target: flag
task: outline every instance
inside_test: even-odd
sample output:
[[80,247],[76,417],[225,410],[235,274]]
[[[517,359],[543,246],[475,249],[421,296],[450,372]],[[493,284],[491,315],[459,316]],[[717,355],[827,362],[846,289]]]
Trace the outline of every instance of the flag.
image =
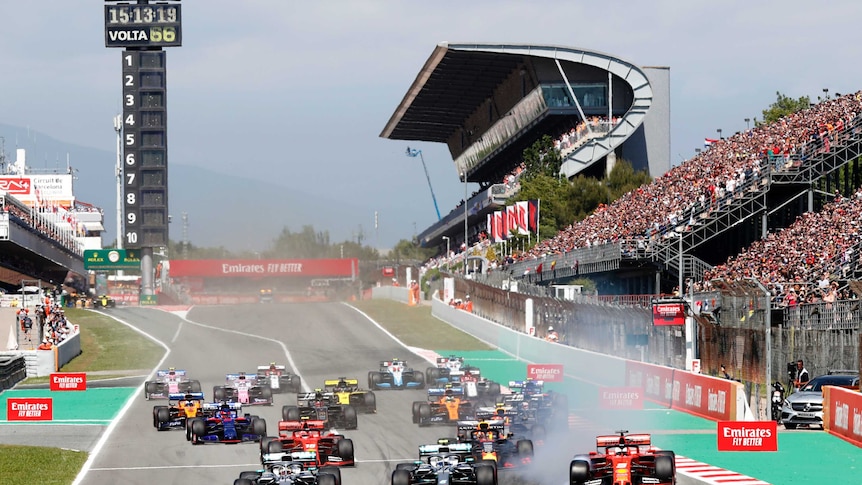
[[704,145],[705,148],[709,148],[712,144],[717,142],[720,140],[715,139],[705,138]]
[[518,229],[517,220],[516,205],[506,207],[507,223],[507,229],[506,238],[511,237],[513,231],[517,231]]
[[538,204],[538,200],[531,200],[527,201],[528,205],[528,230],[531,232],[538,232],[539,223]]
[[494,214],[494,242],[497,243],[503,242],[505,240],[503,226],[504,228],[504,222],[503,213],[500,211],[496,211]]
[[531,233],[528,227],[528,219],[529,205],[528,201],[520,201],[515,204],[516,210],[516,219],[518,231],[519,235],[526,235]]
[[537,266],[536,271],[537,272],[535,273],[540,274],[543,272],[543,263],[541,263]]

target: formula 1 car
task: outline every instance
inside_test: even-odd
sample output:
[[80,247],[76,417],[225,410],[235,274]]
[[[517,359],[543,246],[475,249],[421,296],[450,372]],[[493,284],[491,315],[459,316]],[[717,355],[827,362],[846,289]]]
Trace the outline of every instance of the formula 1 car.
[[457,384],[464,388],[466,396],[472,398],[480,397],[485,398],[495,398],[501,394],[501,385],[482,377],[479,367],[465,365],[463,357],[453,356],[436,358],[437,367],[429,367],[426,371],[426,382],[442,384],[450,383]]
[[349,404],[340,404],[337,396],[331,392],[324,392],[317,388],[314,392],[301,393],[297,394],[297,406],[286,405],[282,407],[282,419],[286,421],[297,421],[307,419],[324,422],[325,427],[339,427],[347,429],[356,429],[358,425],[357,413],[356,408]]
[[509,387],[513,393],[502,397],[505,403],[517,407],[527,422],[540,424],[547,429],[568,429],[568,400],[565,394],[544,391],[544,382],[528,379],[523,381],[509,381]]
[[529,409],[529,402],[523,407],[511,405],[513,403],[499,402],[492,407],[478,407],[475,411],[475,416],[478,421],[501,421],[504,425],[506,434],[512,436],[531,439],[537,445],[543,444],[546,434],[546,430],[544,425],[538,422],[537,415],[533,410]]
[[145,383],[145,397],[147,400],[154,399],[168,399],[170,394],[187,393],[197,393],[202,391],[201,385],[198,380],[189,380],[186,376],[186,371],[173,368],[163,370],[158,370],[156,374],[156,379]]
[[239,478],[234,481],[234,485],[341,485],[340,469],[331,467],[325,468],[307,468],[300,462],[285,460],[265,464],[264,470],[246,471],[241,473]]
[[236,374],[226,374],[226,386],[215,386],[213,389],[214,400],[236,402],[246,405],[273,405],[272,389],[267,385],[262,385],[257,379],[257,375],[247,375],[243,372]]
[[672,485],[676,483],[675,454],[671,451],[659,451],[651,446],[651,436],[647,434],[628,434],[627,430],[620,430],[617,435],[596,436],[597,450],[584,455],[576,455],[570,465],[570,484],[575,485],[602,485],[606,484],[619,485],[639,483],[644,484]]
[[506,432],[503,421],[495,420],[493,421],[462,421],[458,423],[458,435],[461,442],[470,444],[473,458],[477,460],[489,460],[496,463],[497,468],[516,468],[531,465],[534,453],[533,442],[528,439],[522,439],[514,440],[512,436]]
[[325,380],[324,384],[326,391],[333,393],[337,399],[338,403],[344,405],[352,405],[358,412],[371,413],[376,413],[376,397],[373,391],[359,389],[357,379],[349,379],[342,377],[337,379]]
[[435,484],[468,485],[497,485],[497,470],[493,463],[475,461],[470,455],[471,444],[467,443],[447,443],[445,439],[434,445],[420,445],[420,462],[398,463],[391,477],[391,485]]
[[428,389],[428,401],[414,401],[412,408],[412,421],[422,427],[434,424],[451,424],[463,420],[473,419],[473,403],[464,399],[462,388],[449,385],[444,388],[434,388]]
[[425,375],[420,371],[416,371],[412,368],[408,367],[405,361],[398,359],[394,359],[390,361],[381,361],[379,370],[368,372],[368,386],[370,390],[385,389],[421,389],[425,387]]
[[259,441],[266,436],[266,421],[262,418],[246,414],[241,414],[242,404],[231,402],[206,403],[201,407],[205,412],[209,413],[209,417],[201,418],[194,418],[189,425],[189,440],[195,445],[205,443],[219,442],[224,443],[238,443],[248,441]]
[[111,296],[107,295],[100,295],[96,301],[96,305],[100,308],[112,308],[116,307],[116,302]]
[[280,421],[278,426],[279,430],[279,436],[265,438],[260,442],[262,463],[278,458],[274,454],[285,453],[310,452],[314,455],[302,456],[291,456],[292,460],[302,462],[306,467],[341,466],[351,466],[355,465],[353,441],[341,434],[325,430],[324,421],[303,419],[296,421]]
[[166,406],[153,406],[153,423],[155,428],[160,431],[174,429],[186,428],[186,422],[192,419],[203,415],[202,410],[204,398],[204,393],[190,393],[184,394],[169,394],[169,404]]
[[272,393],[277,393],[286,392],[297,393],[301,391],[301,380],[300,376],[286,370],[286,366],[282,365],[277,365],[273,362],[268,366],[257,366],[257,379],[261,384],[268,383]]
[[273,293],[272,289],[268,288],[264,288],[259,290],[259,303],[273,303]]

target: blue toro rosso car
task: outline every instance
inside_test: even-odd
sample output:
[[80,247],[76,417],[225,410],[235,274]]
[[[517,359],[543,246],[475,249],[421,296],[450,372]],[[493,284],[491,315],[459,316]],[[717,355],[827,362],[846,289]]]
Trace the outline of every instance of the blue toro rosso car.
[[408,367],[405,361],[398,359],[394,359],[390,361],[381,361],[379,371],[370,371],[368,375],[368,386],[371,390],[384,389],[423,389],[425,386],[425,377],[424,372]]
[[226,443],[237,443],[249,441],[259,441],[266,436],[266,423],[264,419],[259,417],[241,413],[241,404],[232,402],[207,403],[202,407],[205,413],[212,413],[207,417],[193,419],[189,427],[189,438],[193,445],[217,442]]

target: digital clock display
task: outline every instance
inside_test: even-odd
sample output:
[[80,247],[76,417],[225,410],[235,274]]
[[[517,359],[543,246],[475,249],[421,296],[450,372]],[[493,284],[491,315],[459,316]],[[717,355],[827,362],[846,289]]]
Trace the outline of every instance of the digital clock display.
[[182,45],[181,18],[181,4],[157,4],[153,5],[139,4],[105,4],[105,41],[107,47],[139,47],[152,46],[157,47],[178,46]]

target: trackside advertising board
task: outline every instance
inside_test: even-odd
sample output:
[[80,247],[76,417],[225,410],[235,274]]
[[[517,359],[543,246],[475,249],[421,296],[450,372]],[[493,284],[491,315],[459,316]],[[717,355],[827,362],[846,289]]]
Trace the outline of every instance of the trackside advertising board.
[[86,373],[52,373],[50,376],[50,390],[55,391],[83,391],[87,389]]
[[170,260],[170,276],[175,277],[257,277],[280,276],[315,277],[358,277],[358,260],[354,258],[345,259],[328,259],[254,260]]
[[826,431],[851,443],[862,448],[862,393],[853,390],[826,385],[823,389],[823,424]]
[[534,380],[539,380],[547,382],[563,382],[564,378],[563,368],[563,364],[528,364],[527,369],[527,377]]
[[685,303],[679,302],[674,302],[672,303],[653,303],[653,322],[655,326],[681,325],[685,325],[685,315],[686,311],[685,307]]
[[719,421],[717,427],[717,451],[778,451],[777,426],[776,421]]
[[743,385],[738,382],[666,367],[638,362],[628,361],[626,365],[626,385],[643,389],[645,398],[662,405],[715,421],[731,421],[742,419],[737,404],[737,395]]
[[51,421],[53,418],[53,411],[52,398],[9,398],[7,401],[7,421]]
[[599,389],[599,404],[601,409],[643,409],[644,393],[643,389],[632,387],[603,387]]

